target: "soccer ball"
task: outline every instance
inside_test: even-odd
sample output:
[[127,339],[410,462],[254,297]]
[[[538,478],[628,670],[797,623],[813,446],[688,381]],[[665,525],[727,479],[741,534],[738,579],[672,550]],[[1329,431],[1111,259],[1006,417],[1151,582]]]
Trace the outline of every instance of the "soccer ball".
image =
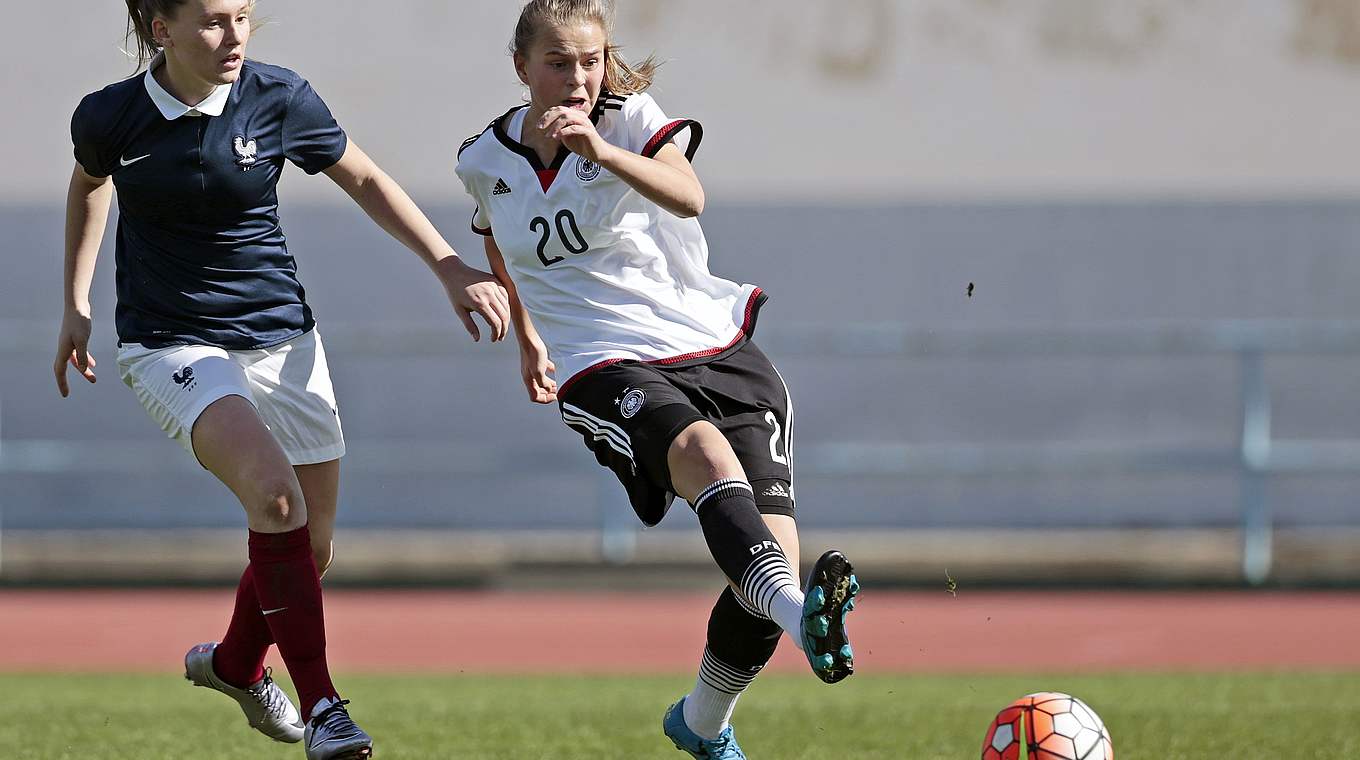
[[980,756],[983,760],[1114,760],[1113,747],[1109,734],[1099,716],[1079,699],[1066,694],[1044,692],[1021,697],[997,714],[987,732]]

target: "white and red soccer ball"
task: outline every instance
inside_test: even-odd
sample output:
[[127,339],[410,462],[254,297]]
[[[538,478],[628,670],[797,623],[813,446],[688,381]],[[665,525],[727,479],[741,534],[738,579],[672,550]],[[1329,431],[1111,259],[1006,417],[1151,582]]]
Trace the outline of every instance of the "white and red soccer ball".
[[1099,716],[1079,699],[1063,693],[1044,692],[1025,696],[1013,702],[996,716],[987,732],[982,749],[981,760],[1114,760],[1113,748],[1109,733]]

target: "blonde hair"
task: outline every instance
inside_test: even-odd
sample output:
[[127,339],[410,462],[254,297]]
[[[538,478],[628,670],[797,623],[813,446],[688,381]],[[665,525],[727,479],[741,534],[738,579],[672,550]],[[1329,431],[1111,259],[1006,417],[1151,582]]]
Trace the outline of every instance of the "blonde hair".
[[612,44],[614,25],[614,3],[610,0],[530,0],[522,9],[510,47],[510,52],[527,57],[533,43],[545,28],[558,27],[576,23],[591,22],[598,23],[606,35],[604,90],[617,95],[625,95],[643,92],[652,85],[659,64],[652,55],[637,65],[631,65],[619,55],[617,46]]

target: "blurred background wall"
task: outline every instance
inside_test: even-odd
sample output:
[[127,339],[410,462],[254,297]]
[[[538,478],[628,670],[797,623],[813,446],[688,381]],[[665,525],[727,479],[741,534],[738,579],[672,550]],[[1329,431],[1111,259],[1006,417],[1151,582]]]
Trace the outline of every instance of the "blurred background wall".
[[[774,296],[757,336],[786,376],[796,398],[799,508],[807,554],[831,541],[858,550],[881,578],[941,584],[946,574],[984,582],[1353,582],[1360,577],[1360,298],[1360,151],[1360,10],[1349,0],[855,0],[841,2],[620,2],[617,38],[634,58],[654,51],[666,61],[654,94],[669,114],[700,119],[706,134],[696,165],[710,196],[704,220],[717,273],[763,286]],[[547,583],[564,565],[610,582],[708,571],[693,516],[681,506],[659,529],[638,533],[617,489],[554,413],[524,401],[512,348],[469,343],[430,276],[323,178],[290,171],[281,190],[283,223],[328,346],[349,442],[342,493],[339,580],[504,583],[508,566]],[[159,433],[118,379],[113,359],[111,250],[106,247],[94,288],[100,383],[60,400],[49,373],[61,305],[62,203],[72,161],[67,124],[79,97],[129,73],[119,2],[19,6],[5,60],[0,229],[0,582],[229,579],[244,558],[240,511],[228,493]],[[452,165],[458,144],[522,98],[505,50],[518,2],[262,2],[250,56],[296,69],[313,83],[353,138],[412,193],[458,250],[484,263]]]

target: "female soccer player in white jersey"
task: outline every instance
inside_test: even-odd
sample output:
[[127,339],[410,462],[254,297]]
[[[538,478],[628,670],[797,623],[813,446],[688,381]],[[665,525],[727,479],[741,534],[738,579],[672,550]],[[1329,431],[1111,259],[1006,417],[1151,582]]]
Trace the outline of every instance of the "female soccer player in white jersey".
[[[238,588],[234,612],[222,643],[195,646],[185,657],[187,679],[236,698],[253,727],[279,741],[304,741],[308,760],[364,758],[370,756],[373,741],[351,721],[327,671],[320,579],[331,559],[343,438],[324,352],[278,220],[276,186],[287,159],[309,174],[323,172],[351,195],[369,216],[433,268],[474,340],[479,335],[470,313],[480,313],[498,341],[509,330],[508,296],[492,275],[467,267],[400,188],[348,139],[316,92],[295,72],[246,59],[253,4],[247,0],[127,0],[130,35],[135,33],[146,72],[84,97],[71,120],[76,162],[68,194],[64,315],[54,367],[58,389],[67,396],[67,362],[93,383],[95,360],[87,351],[91,320],[89,287],[114,187],[120,211],[116,241],[118,369],[153,419],[236,494],[247,513],[249,561]],[[262,669],[269,645],[276,644],[299,693],[301,714]]]
[[[679,748],[699,758],[743,758],[728,722],[737,698],[772,656],[782,630],[788,632],[822,680],[834,683],[853,672],[853,657],[843,623],[859,589],[847,559],[829,551],[816,563],[804,594],[795,581],[798,553],[792,477],[792,406],[782,379],[750,338],[764,297],[759,288],[730,282],[709,273],[705,239],[696,218],[704,206],[704,192],[690,164],[703,132],[695,120],[668,118],[646,90],[655,65],[627,66],[611,45],[612,9],[604,0],[534,0],[523,7],[512,45],[515,68],[531,97],[462,145],[457,173],[477,204],[472,228],[483,235],[491,267],[508,290],[522,355],[522,375],[532,401],[559,404],[561,416],[624,484],[637,515],[649,526],[661,520],[675,494],[691,503],[716,562],[730,581],[711,612],[707,642],[694,690],[666,711],[663,729]],[[559,388],[550,373],[566,378]]]

